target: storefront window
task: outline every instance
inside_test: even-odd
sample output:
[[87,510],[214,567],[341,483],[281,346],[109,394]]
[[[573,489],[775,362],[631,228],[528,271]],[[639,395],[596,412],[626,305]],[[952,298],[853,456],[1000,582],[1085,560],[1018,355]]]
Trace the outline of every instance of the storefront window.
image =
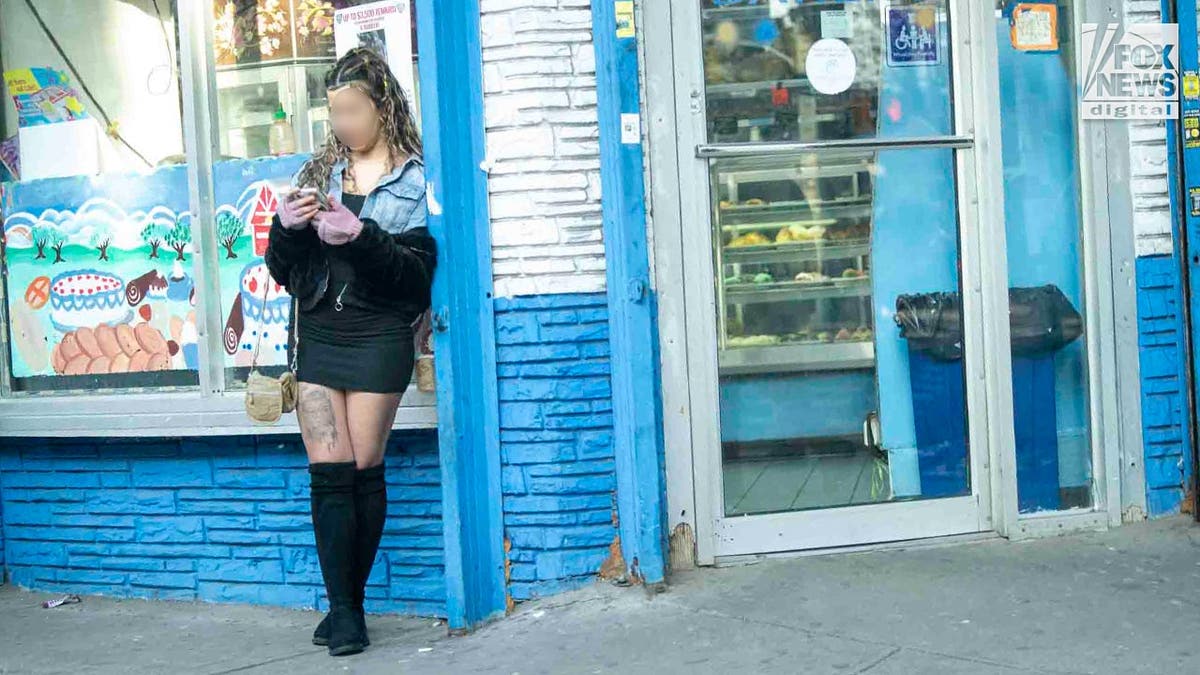
[[954,150],[945,149],[845,150],[827,142],[886,138],[902,142],[954,133],[947,7],[936,3],[708,3],[702,12],[709,140],[718,143],[785,141],[814,142],[813,153],[745,152],[746,156],[715,159],[710,164],[718,338],[720,419],[725,516],[738,516],[967,495],[971,492],[959,263],[959,222]]
[[211,56],[216,63],[222,158],[213,166],[218,237],[222,246],[219,269],[226,381],[231,388],[244,383],[257,350],[257,365],[280,371],[286,366],[292,302],[284,289],[270,281],[263,260],[270,223],[282,194],[310,154],[321,146],[330,130],[324,77],[339,55],[353,47],[366,46],[382,54],[415,104],[416,75],[415,12],[407,0],[364,1],[352,0],[212,0],[215,28]]
[[9,340],[8,367],[14,392],[195,385],[198,365],[196,302],[199,293],[192,273],[195,255],[184,155],[174,1],[152,2],[36,0],[0,3],[0,60],[6,91],[0,120],[1,156],[7,175],[0,201],[6,261],[4,269],[5,324]]
[[[323,78],[338,53],[352,46],[371,46],[387,56],[401,85],[416,98],[416,28],[411,3],[407,0],[211,0],[214,19],[213,57],[216,63],[220,124],[220,151],[228,158],[250,158],[314,151],[330,131]],[[280,126],[287,126],[291,132],[281,139]]]
[[998,43],[1000,95],[998,99],[1002,124],[1006,222],[1013,350],[1013,388],[1019,511],[1025,513],[1092,507],[1094,499],[1088,404],[1088,356],[1084,333],[1085,297],[1075,72],[1074,3],[1069,0],[1032,4],[1007,1],[997,3],[995,26]]
[[[771,141],[824,141],[874,137],[878,132],[880,114],[894,118],[908,113],[896,99],[882,107],[887,91],[905,84],[881,78],[887,68],[909,68],[908,79],[942,79],[950,66],[947,43],[938,38],[938,18],[946,12],[946,2],[827,2],[805,3],[772,2],[732,3],[719,0],[703,0],[704,67],[709,141],[715,143]],[[939,98],[940,114],[934,115],[919,135],[950,134],[951,91]]]
[[[806,155],[784,159],[716,161],[713,168],[720,360],[721,431],[726,515],[737,515],[847,506],[907,499],[958,496],[970,492],[962,344],[962,312],[955,299],[958,292],[958,226],[952,150],[905,150],[866,153]],[[915,336],[911,329],[938,326],[931,335]]]

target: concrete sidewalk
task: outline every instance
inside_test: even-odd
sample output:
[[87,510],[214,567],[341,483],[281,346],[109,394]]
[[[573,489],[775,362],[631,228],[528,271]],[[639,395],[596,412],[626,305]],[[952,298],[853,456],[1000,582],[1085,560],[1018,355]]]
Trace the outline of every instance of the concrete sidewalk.
[[1099,533],[1020,544],[997,542],[793,559],[678,575],[667,593],[650,598],[639,590],[600,586],[522,607],[514,616],[465,638],[450,638],[435,620],[368,617],[374,645],[363,655],[333,660],[307,642],[319,614],[252,607],[84,598],[83,604],[44,610],[37,603],[52,596],[0,589],[0,673],[380,673],[869,673],[873,675],[921,673],[1137,673],[1200,672],[1200,526],[1178,519]]

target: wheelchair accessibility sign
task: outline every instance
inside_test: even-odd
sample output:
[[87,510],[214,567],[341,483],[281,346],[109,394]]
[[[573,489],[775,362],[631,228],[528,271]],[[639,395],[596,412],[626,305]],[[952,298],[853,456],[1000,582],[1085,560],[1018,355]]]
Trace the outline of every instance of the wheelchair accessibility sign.
[[915,4],[900,6],[889,6],[887,10],[887,66],[894,67],[936,65],[941,63],[940,34],[940,24],[937,5],[929,4]]

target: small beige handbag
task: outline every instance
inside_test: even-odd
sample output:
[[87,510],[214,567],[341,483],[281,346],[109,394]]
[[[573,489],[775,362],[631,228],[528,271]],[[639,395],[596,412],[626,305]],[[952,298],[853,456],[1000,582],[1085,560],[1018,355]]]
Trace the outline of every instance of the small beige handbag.
[[[299,337],[298,332],[298,306],[294,300],[291,309],[293,348],[288,370],[277,378],[266,376],[257,369],[261,345],[264,331],[259,329],[246,386],[245,408],[248,415],[253,421],[263,424],[273,424],[279,421],[284,413],[294,412],[298,401],[298,382],[296,378],[296,369]],[[265,309],[273,279],[268,276],[265,286],[263,304]]]

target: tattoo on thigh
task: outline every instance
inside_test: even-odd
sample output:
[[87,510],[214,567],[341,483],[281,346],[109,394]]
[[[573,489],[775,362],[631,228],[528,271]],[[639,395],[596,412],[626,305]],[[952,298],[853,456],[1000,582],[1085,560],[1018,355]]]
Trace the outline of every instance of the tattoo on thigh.
[[318,442],[329,447],[336,445],[338,434],[332,401],[328,392],[321,389],[312,388],[302,392],[303,415],[301,417],[302,424],[314,438]]

